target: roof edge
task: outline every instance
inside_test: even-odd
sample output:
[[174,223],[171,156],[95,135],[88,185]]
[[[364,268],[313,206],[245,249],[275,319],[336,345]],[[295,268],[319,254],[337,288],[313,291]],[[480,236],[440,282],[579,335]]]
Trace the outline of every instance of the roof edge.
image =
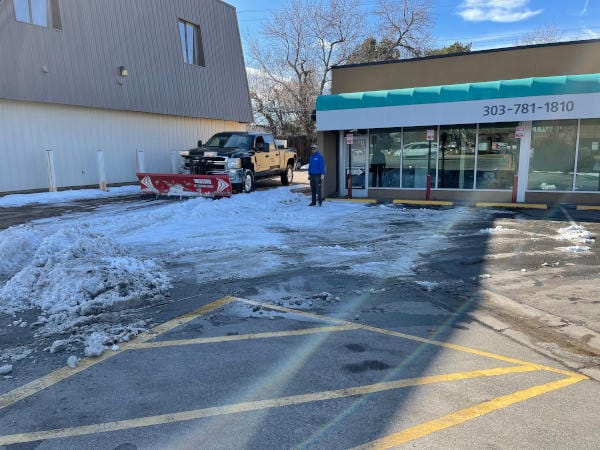
[[600,43],[600,39],[589,39],[587,40],[577,40],[557,42],[538,44],[533,44],[518,46],[494,48],[490,49],[479,50],[468,52],[453,53],[441,55],[435,55],[385,61],[380,61],[332,66],[332,70],[390,64],[398,64],[419,61],[438,59],[489,53],[494,53],[518,50],[536,48],[554,47],[558,46],[577,45],[596,43]]

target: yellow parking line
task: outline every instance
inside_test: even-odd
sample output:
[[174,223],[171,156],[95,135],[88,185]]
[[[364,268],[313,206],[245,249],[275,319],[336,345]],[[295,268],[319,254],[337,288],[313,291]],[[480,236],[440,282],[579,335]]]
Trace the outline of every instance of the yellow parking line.
[[153,328],[148,334],[140,336],[135,341],[119,344],[120,350],[113,352],[105,352],[101,357],[85,358],[81,360],[76,368],[72,368],[65,366],[31,382],[4,394],[0,395],[0,410],[14,403],[37,393],[55,384],[64,380],[124,351],[131,349],[143,342],[153,338],[182,324],[189,322],[197,317],[235,300],[237,298],[228,296],[213,302],[191,312]]
[[215,343],[269,338],[304,335],[320,333],[327,333],[350,330],[359,329],[360,325],[349,324],[347,325],[320,327],[288,331],[259,333],[235,335],[220,336],[205,338],[200,338],[181,340],[174,340],[145,342],[133,345],[133,349],[143,349],[167,347],[175,346],[192,345]]
[[492,377],[515,373],[523,373],[539,370],[534,364],[517,366],[488,369],[391,381],[362,386],[284,397],[275,399],[261,400],[167,414],[75,427],[0,436],[0,446],[51,439],[65,438],[85,435],[180,422],[211,417],[307,403],[375,393],[397,389],[445,382],[487,377]]
[[577,205],[576,208],[576,210],[600,210],[600,205]]
[[475,206],[478,207],[490,207],[513,208],[537,209],[547,209],[547,204],[525,203],[512,203],[490,202],[477,202]]
[[579,375],[579,377],[574,376],[515,392],[511,394],[493,399],[465,409],[454,412],[440,418],[414,426],[402,431],[368,443],[355,448],[356,449],[388,449],[431,434],[440,430],[454,426],[489,413],[529,399],[576,383],[587,378]]
[[429,200],[409,200],[395,199],[392,204],[406,204],[432,206],[453,206],[453,201]]
[[377,203],[377,199],[363,198],[326,198],[326,201],[335,201],[344,202],[363,203]]
[[339,324],[354,325],[361,329],[423,343],[459,351],[497,360],[515,364],[530,365],[534,365],[541,370],[562,374],[569,377],[573,376],[576,377],[581,375],[574,372],[554,368],[500,355],[489,352],[440,341],[429,339],[381,328],[358,324],[340,319],[325,317],[303,311],[299,311],[281,306],[266,304],[251,300],[240,298],[236,298],[237,301],[243,302],[268,309],[279,310],[285,312],[299,314],[307,317],[325,319]]

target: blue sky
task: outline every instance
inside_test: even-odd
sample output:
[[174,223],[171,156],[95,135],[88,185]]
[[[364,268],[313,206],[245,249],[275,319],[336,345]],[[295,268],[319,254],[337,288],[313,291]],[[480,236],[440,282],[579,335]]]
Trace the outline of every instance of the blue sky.
[[[431,0],[434,7],[433,16],[435,22],[433,32],[437,47],[443,47],[457,41],[464,43],[472,43],[472,50],[512,46],[519,37],[536,29],[553,26],[563,34],[563,40],[600,38],[600,0]],[[266,19],[272,11],[282,7],[286,2],[278,0],[224,0],[236,8],[242,37],[248,35],[261,21]],[[364,10],[374,9],[377,0],[361,0]]]

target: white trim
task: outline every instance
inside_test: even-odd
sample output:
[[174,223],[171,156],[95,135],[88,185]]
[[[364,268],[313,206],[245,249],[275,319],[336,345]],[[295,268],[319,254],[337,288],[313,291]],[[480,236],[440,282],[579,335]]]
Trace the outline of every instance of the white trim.
[[525,194],[527,191],[529,171],[529,164],[531,152],[531,142],[532,122],[530,121],[520,123],[523,128],[523,136],[520,140],[519,151],[519,165],[518,174],[517,197],[517,202],[525,202]]
[[[317,131],[326,131],[350,129],[365,129],[418,126],[425,124],[447,125],[504,122],[592,118],[600,117],[600,93],[576,94],[526,97],[456,102],[380,107],[317,111]],[[559,111],[552,112],[547,105],[558,103]],[[535,105],[535,112],[531,112],[531,105]],[[527,105],[527,108],[516,107],[516,105]]]

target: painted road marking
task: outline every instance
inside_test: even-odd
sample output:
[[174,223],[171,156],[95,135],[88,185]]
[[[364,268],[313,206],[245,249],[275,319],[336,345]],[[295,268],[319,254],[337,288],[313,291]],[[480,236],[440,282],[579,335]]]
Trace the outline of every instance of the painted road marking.
[[[441,341],[434,340],[371,326],[353,323],[341,319],[331,318],[326,319],[338,324],[355,325],[361,329],[423,343],[459,351],[515,364],[528,365],[535,365],[532,363],[492,353]],[[298,311],[278,305],[271,305],[251,300],[240,298],[235,298],[238,301],[265,308],[277,310],[284,312],[299,314],[312,318],[318,318],[322,319],[325,317],[303,311]],[[540,370],[544,370],[562,374],[568,376],[573,376],[577,377],[581,375],[574,372],[557,369],[547,366],[537,365]]]
[[397,199],[393,200],[393,204],[404,204],[415,205],[446,206],[453,206],[453,201],[429,200],[419,200]]
[[486,202],[477,202],[475,206],[478,207],[482,207],[486,208],[489,207],[512,208],[538,209],[547,210],[547,204],[531,203],[508,203]]
[[[63,368],[22,387],[0,396],[0,409],[36,393],[123,351],[174,345],[200,344],[230,340],[252,339],[361,329],[473,354],[505,362],[516,363],[517,366],[399,380],[336,390],[201,409],[77,427],[0,436],[0,446],[47,439],[54,439],[185,421],[220,415],[236,413],[374,393],[394,389],[451,381],[537,371],[547,371],[567,376],[560,380],[520,391],[452,413],[441,418],[421,424],[366,444],[364,448],[386,448],[421,437],[542,394],[568,386],[588,378],[576,373],[506,357],[488,352],[375,327],[368,326],[288,308],[235,297],[226,297],[156,327],[136,341],[123,345],[124,349],[99,358],[84,359],[77,369]],[[283,332],[261,333],[213,338],[147,342],[176,327],[189,322],[204,314],[234,301],[332,322],[335,326]]]
[[77,367],[73,369],[66,366],[56,370],[40,378],[4,394],[0,395],[0,410],[19,401],[37,393],[49,387],[112,357],[123,352],[133,348],[140,343],[155,338],[156,336],[188,322],[199,316],[225,305],[235,300],[235,297],[228,296],[215,301],[191,312],[160,325],[152,329],[148,334],[139,336],[136,341],[119,344],[121,348],[115,352],[105,352],[102,356],[93,358],[85,358],[80,361]]
[[303,404],[312,402],[343,398],[382,392],[390,390],[446,382],[537,371],[538,367],[531,365],[516,366],[479,370],[467,372],[446,374],[384,382],[368,385],[306,394],[213,407],[175,413],[158,415],[126,420],[75,427],[10,435],[0,436],[0,445],[9,445],[42,440],[64,438],[136,428],[174,423],[229,414],[233,414],[279,407]]
[[440,430],[457,425],[489,413],[549,392],[565,387],[588,378],[583,376],[573,376],[520,391],[469,407],[449,414],[440,418],[411,427],[405,430],[365,444],[355,448],[356,450],[373,449],[388,449],[428,435]]
[[320,333],[328,333],[341,331],[354,330],[362,327],[351,323],[347,325],[343,325],[324,327],[317,327],[313,328],[288,331],[247,334],[221,336],[205,338],[200,338],[181,340],[173,340],[146,342],[135,345],[132,349],[145,349],[166,347],[215,343],[259,339],[280,337],[306,335]]

